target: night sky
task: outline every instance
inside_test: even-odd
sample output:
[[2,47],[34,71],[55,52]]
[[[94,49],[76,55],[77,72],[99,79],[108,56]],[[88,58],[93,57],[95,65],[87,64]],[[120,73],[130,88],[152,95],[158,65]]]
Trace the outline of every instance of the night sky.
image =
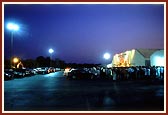
[[[117,53],[120,53],[124,51],[139,48],[155,48],[164,49],[164,5],[144,5],[136,4],[132,5],[120,4],[104,4],[99,5],[91,4],[77,4],[79,5],[71,4],[46,4],[40,5],[36,4],[7,5],[7,3],[4,7],[4,25],[11,21],[19,24],[20,28],[19,31],[15,32],[14,35],[13,51],[15,56],[19,57],[22,59],[34,59],[39,56],[50,57],[49,51],[48,53],[49,48],[53,48],[54,52],[51,58],[59,58],[63,60],[68,63],[105,63],[108,61],[103,58],[103,54],[108,51],[112,56]],[[10,50],[10,31],[4,27],[4,54],[5,58],[9,58]],[[111,59],[107,62],[111,62],[112,58]]]

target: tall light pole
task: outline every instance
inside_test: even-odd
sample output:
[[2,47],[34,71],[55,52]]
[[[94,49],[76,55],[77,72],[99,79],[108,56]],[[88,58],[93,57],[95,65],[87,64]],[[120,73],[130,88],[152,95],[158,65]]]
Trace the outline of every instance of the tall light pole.
[[52,64],[52,54],[54,51],[51,47],[49,50],[50,55],[51,53],[50,59],[51,57],[50,62],[50,67]]
[[7,29],[11,31],[11,43],[10,56],[10,63],[11,65],[10,65],[12,69],[12,64],[13,52],[13,42],[14,36],[14,32],[19,30],[19,26],[17,24],[13,23],[8,23],[7,25]]
[[[110,55],[110,54],[106,52],[106,54],[105,52],[103,56],[105,60],[109,60],[111,56]],[[105,72],[104,70],[106,76],[107,74],[108,76],[107,64],[105,64]]]
[[[110,55],[109,53],[105,53],[103,57],[104,57],[105,60],[109,60],[111,56]],[[107,64],[106,67],[107,69]]]

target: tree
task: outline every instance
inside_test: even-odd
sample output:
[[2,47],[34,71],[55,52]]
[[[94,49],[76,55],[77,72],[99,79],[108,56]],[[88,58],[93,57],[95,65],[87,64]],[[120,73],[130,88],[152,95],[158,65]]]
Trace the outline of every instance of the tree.
[[10,68],[11,67],[10,64],[10,60],[5,59],[4,62],[4,68]]
[[36,58],[36,62],[37,66],[36,64],[37,67],[42,67],[46,66],[46,62],[44,57],[42,56],[40,56]]
[[56,58],[55,61],[55,67],[60,68],[65,68],[65,64],[66,66],[65,61],[61,60],[58,58]]
[[29,68],[33,68],[37,65],[36,64],[35,60],[31,59],[29,59],[21,61],[23,62],[24,67]]

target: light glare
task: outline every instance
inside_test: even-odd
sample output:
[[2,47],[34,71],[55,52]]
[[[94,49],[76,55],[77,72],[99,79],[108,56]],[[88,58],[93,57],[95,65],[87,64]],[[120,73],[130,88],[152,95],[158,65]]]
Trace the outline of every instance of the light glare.
[[13,25],[12,23],[8,23],[7,26],[7,27],[10,31],[11,29],[12,31]]
[[109,53],[105,53],[104,56],[104,57],[106,60],[110,58],[110,54]]
[[49,53],[53,53],[55,51],[53,49],[49,49]]
[[156,56],[155,59],[154,63],[156,63],[153,65],[158,66],[164,66],[164,57]]
[[14,58],[13,61],[15,63],[16,63],[20,60],[18,58]]
[[15,31],[18,31],[19,30],[19,26],[16,24],[12,23],[8,23],[7,25],[7,29]]
[[17,31],[19,30],[19,26],[18,25],[14,25],[13,28],[16,32]]

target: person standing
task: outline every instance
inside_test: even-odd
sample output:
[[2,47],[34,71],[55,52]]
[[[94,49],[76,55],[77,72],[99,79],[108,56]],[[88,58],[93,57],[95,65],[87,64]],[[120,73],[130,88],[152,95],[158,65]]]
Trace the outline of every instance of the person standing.
[[163,79],[164,77],[164,67],[161,67],[160,70],[160,78]]
[[112,71],[113,71],[113,81],[116,81],[117,79],[117,75],[115,67]]

